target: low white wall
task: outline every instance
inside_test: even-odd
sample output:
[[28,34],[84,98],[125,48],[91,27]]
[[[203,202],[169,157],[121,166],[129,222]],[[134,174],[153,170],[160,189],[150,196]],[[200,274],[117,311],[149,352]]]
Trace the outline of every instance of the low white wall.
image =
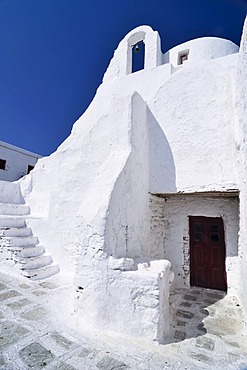
[[[239,210],[238,199],[229,197],[227,198],[214,198],[191,196],[175,196],[173,197],[161,198],[153,197],[154,199],[152,223],[155,223],[156,230],[156,257],[160,254],[160,258],[165,258],[171,262],[171,267],[175,274],[175,278],[174,283],[176,287],[181,288],[190,284],[189,279],[189,216],[222,217],[224,225],[226,250],[226,266],[228,290],[229,294],[235,294],[239,289],[239,254],[238,250]],[[157,222],[157,213],[159,209],[159,225]]]
[[18,183],[14,183],[5,181],[0,181],[0,203],[20,204],[24,204],[24,200],[20,190],[20,187]]
[[21,149],[12,145],[0,141],[0,159],[6,160],[6,170],[0,170],[0,180],[7,181],[15,181],[26,175],[28,170],[28,165],[35,166],[36,163],[40,156],[27,151]]
[[[115,259],[109,259],[110,263],[102,269],[101,281],[97,281],[97,288],[95,292],[96,284],[90,285],[91,294],[89,295],[85,285],[79,285],[83,280],[78,279],[76,306],[76,322],[79,328],[83,330],[97,329],[115,333],[119,333],[123,336],[141,337],[142,339],[162,341],[169,335],[170,316],[169,309],[169,294],[170,284],[173,279],[173,275],[170,271],[170,262],[163,260],[140,264],[137,271],[121,271],[121,264]],[[89,313],[84,310],[90,307]]]

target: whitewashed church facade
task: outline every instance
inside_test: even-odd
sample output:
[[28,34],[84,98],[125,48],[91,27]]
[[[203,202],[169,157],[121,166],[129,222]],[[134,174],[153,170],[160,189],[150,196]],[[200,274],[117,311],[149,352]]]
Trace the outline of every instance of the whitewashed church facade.
[[[119,44],[94,98],[88,109],[74,125],[71,134],[51,156],[39,160],[34,170],[19,182],[22,200],[30,207],[32,217],[27,223],[60,268],[60,273],[74,280],[74,317],[79,327],[95,328],[162,341],[169,334],[169,293],[171,288],[187,288],[193,285],[214,289],[227,290],[228,294],[237,295],[247,313],[247,296],[244,283],[247,276],[247,185],[247,147],[247,27],[245,26],[240,48],[228,40],[208,37],[190,41],[161,54],[159,34],[147,26],[141,26],[130,32]],[[141,41],[145,45],[144,69],[132,74],[133,51]]]

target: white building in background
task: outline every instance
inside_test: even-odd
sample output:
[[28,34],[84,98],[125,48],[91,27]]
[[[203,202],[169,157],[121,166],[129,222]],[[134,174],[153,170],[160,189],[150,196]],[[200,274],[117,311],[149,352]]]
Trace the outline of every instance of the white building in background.
[[15,181],[19,179],[29,173],[34,167],[38,160],[41,156],[28,151],[10,144],[0,141],[0,181]]
[[[141,26],[130,32],[120,43],[116,50],[95,97],[87,110],[75,124],[71,134],[52,156],[41,159],[30,174],[19,181],[21,195],[31,210],[29,225],[41,243],[59,265],[61,273],[73,280],[75,284],[73,316],[79,328],[93,328],[162,341],[169,331],[169,294],[172,287],[188,289],[191,285],[227,291],[228,295],[237,295],[247,313],[247,293],[245,287],[247,275],[247,125],[247,30],[245,26],[240,48],[228,40],[210,37],[189,41],[161,54],[159,34],[147,26]],[[144,43],[143,70],[132,73],[139,49],[137,43]]]

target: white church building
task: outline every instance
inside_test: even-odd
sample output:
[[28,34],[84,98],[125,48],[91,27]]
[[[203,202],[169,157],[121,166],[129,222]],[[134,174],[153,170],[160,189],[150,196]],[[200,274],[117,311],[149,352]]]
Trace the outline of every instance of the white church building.
[[[71,134],[50,157],[40,159],[32,172],[15,184],[1,183],[1,216],[0,221],[2,253],[0,258],[1,264],[11,273],[17,273],[19,267],[29,279],[41,279],[59,273],[74,281],[74,318],[79,328],[84,326],[162,341],[169,333],[170,314],[169,305],[170,290],[175,288],[188,289],[193,286],[226,291],[230,295],[236,295],[247,314],[247,295],[245,283],[247,276],[247,36],[247,24],[244,29],[240,48],[230,41],[212,37],[196,39],[177,46],[165,53],[161,52],[159,34],[148,26],[140,26],[129,33],[119,44],[94,98],[88,109],[74,125]],[[144,69],[132,73],[133,58],[139,57],[139,43],[145,45]],[[20,243],[19,235],[26,235]]]

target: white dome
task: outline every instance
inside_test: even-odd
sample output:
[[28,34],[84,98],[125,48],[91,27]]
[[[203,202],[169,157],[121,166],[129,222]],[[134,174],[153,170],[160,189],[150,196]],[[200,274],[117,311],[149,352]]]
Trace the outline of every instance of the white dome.
[[205,37],[192,40],[179,45],[171,49],[164,54],[164,63],[172,63],[173,66],[178,66],[176,65],[182,64],[181,58],[185,60],[188,58],[188,61],[207,60],[219,58],[228,55],[236,53],[239,51],[239,47],[231,41],[224,39],[213,37]]

